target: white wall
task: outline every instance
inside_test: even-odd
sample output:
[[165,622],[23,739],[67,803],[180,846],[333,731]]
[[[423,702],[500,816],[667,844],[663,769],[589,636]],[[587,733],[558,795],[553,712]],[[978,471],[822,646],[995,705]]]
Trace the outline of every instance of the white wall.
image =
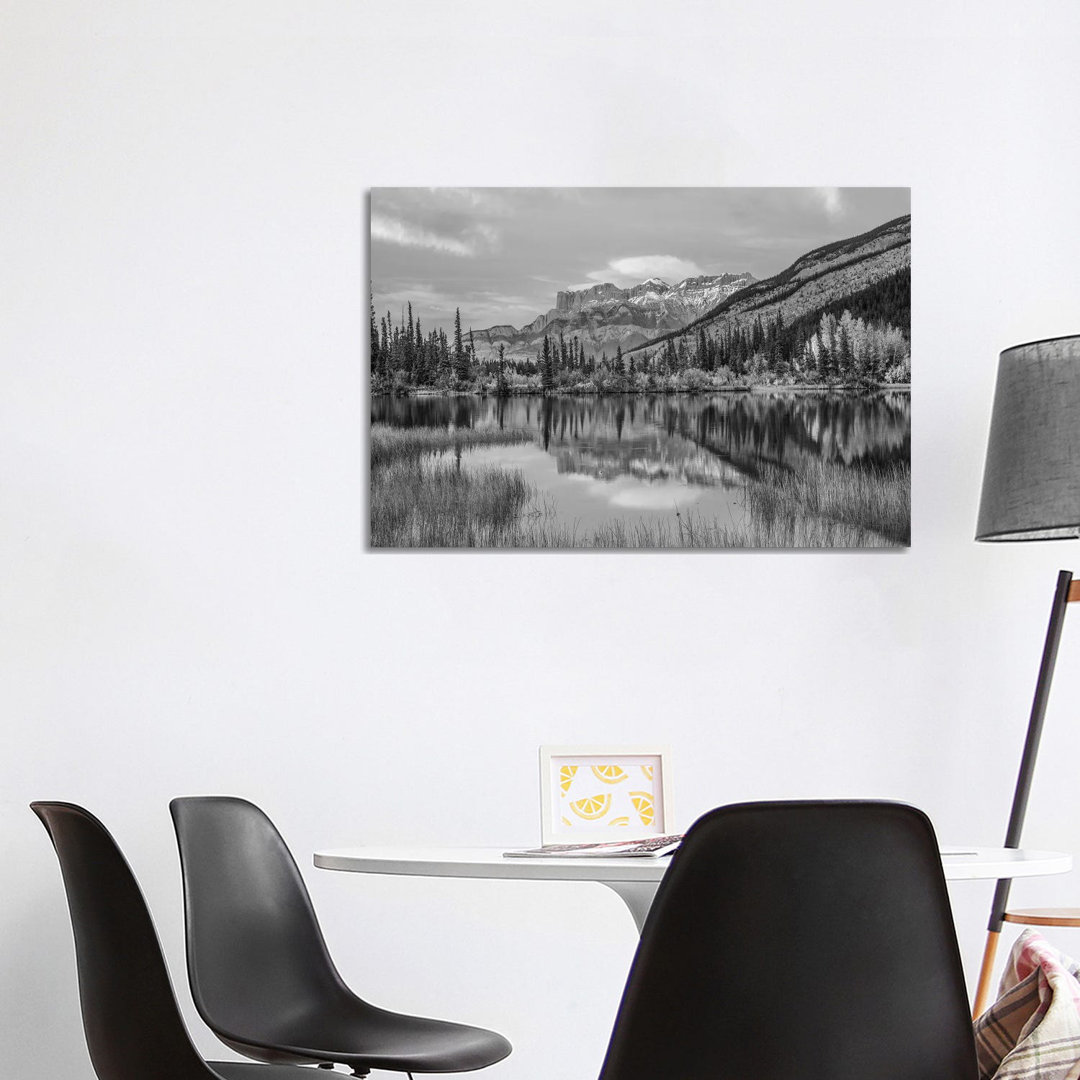
[[[676,749],[676,798],[683,825],[708,806],[740,798],[849,795],[903,798],[929,810],[944,841],[1000,843],[1057,568],[1080,568],[1074,545],[975,546],[972,539],[997,351],[1017,341],[1077,331],[1079,20],[1073,3],[907,3],[882,16],[866,3],[576,3],[333,2],[13,2],[0,15],[1,193],[0,565],[3,885],[0,931],[4,1073],[37,1058],[72,1079],[92,1076],[79,1029],[70,937],[55,858],[26,804],[35,797],[84,802],[114,829],[148,892],[184,1002],[178,872],[166,801],[176,793],[235,792],[266,806],[307,868],[314,848],[355,842],[522,843],[536,840],[535,748],[543,742],[667,741]],[[911,185],[914,220],[913,548],[905,553],[413,555],[365,553],[365,191],[374,185],[453,184]],[[342,971],[376,1002],[488,1024],[509,1034],[517,1051],[487,1075],[503,1080],[596,1076],[635,936],[619,900],[599,887],[368,879],[308,870],[307,876]],[[1028,844],[1080,852],[1080,817],[1074,809],[1080,626],[1067,627],[1026,836]],[[953,888],[965,958],[976,966],[991,885]],[[1078,875],[1016,885],[1029,903],[1080,901]],[[193,1018],[200,1047],[222,1053]]]

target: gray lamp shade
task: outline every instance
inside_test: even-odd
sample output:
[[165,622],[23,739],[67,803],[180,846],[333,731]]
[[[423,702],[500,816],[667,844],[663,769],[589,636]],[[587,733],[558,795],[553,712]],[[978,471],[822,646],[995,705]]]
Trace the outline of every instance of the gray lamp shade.
[[1076,538],[1080,535],[1080,335],[1024,344],[1003,351],[1000,356],[976,534],[976,541],[1009,541]]

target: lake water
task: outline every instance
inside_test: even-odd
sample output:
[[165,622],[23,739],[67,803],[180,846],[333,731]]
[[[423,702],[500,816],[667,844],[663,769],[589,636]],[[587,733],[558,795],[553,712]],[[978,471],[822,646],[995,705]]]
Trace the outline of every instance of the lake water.
[[496,466],[520,470],[563,521],[583,533],[614,517],[674,520],[674,513],[689,511],[738,526],[746,519],[742,496],[747,478],[758,477],[763,464],[797,467],[813,456],[853,470],[910,461],[910,392],[903,391],[851,394],[794,391],[686,395],[480,398],[468,397],[373,398],[371,422],[407,427],[525,430],[532,435],[528,443],[480,448],[463,454],[462,467]]

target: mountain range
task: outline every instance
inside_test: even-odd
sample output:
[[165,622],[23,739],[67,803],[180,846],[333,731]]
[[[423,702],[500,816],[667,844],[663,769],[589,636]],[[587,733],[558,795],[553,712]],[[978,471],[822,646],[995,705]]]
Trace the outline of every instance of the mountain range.
[[911,217],[905,215],[889,221],[865,233],[814,249],[801,256],[783,271],[769,278],[753,282],[680,328],[657,336],[649,345],[695,332],[702,326],[710,335],[729,327],[737,327],[759,318],[766,324],[781,314],[786,325],[818,316],[821,312],[866,292],[901,271],[911,269]]
[[506,324],[472,332],[478,360],[492,359],[502,343],[507,359],[533,359],[541,347],[544,336],[578,338],[588,354],[614,356],[618,346],[625,352],[643,345],[668,332],[681,330],[755,282],[756,278],[747,272],[688,277],[673,286],[655,277],[625,289],[608,282],[581,289],[558,291],[555,306],[518,329]]
[[478,360],[493,359],[501,343],[509,360],[535,359],[545,336],[578,339],[589,355],[614,357],[617,347],[625,353],[639,352],[666,340],[694,333],[702,326],[710,334],[760,318],[765,324],[782,314],[785,324],[812,319],[831,307],[865,293],[900,271],[910,270],[910,214],[888,221],[868,232],[810,250],[777,275],[759,280],[749,273],[692,276],[673,286],[655,277],[625,289],[609,283],[557,292],[555,306],[521,327],[499,325],[472,332]]

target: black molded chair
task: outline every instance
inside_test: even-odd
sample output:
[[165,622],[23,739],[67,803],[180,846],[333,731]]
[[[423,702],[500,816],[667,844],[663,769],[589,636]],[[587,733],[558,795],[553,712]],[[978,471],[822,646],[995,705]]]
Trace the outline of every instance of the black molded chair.
[[170,804],[180,851],[184,885],[189,982],[196,1007],[205,1022],[227,1045],[259,1061],[344,1064],[362,1076],[371,1068],[415,1073],[470,1071],[491,1065],[510,1054],[510,1043],[497,1033],[480,1028],[383,1010],[363,1001],[346,986],[330,958],[303,879],[283,839],[266,815],[249,801],[230,797],[175,798]]
[[691,828],[663,880],[645,924],[602,1068],[601,1080],[923,1080],[976,1080],[978,1072],[964,979],[937,842],[927,817],[913,807],[877,801],[736,804],[709,812]]
[[91,813],[70,803],[36,802],[30,805],[49,833],[60,862],[74,933],[81,1005],[87,1043],[94,1069],[100,1080],[310,1080],[310,1072],[293,1067],[204,1061],[193,1045],[181,1018],[152,919],[130,868],[108,831]]

